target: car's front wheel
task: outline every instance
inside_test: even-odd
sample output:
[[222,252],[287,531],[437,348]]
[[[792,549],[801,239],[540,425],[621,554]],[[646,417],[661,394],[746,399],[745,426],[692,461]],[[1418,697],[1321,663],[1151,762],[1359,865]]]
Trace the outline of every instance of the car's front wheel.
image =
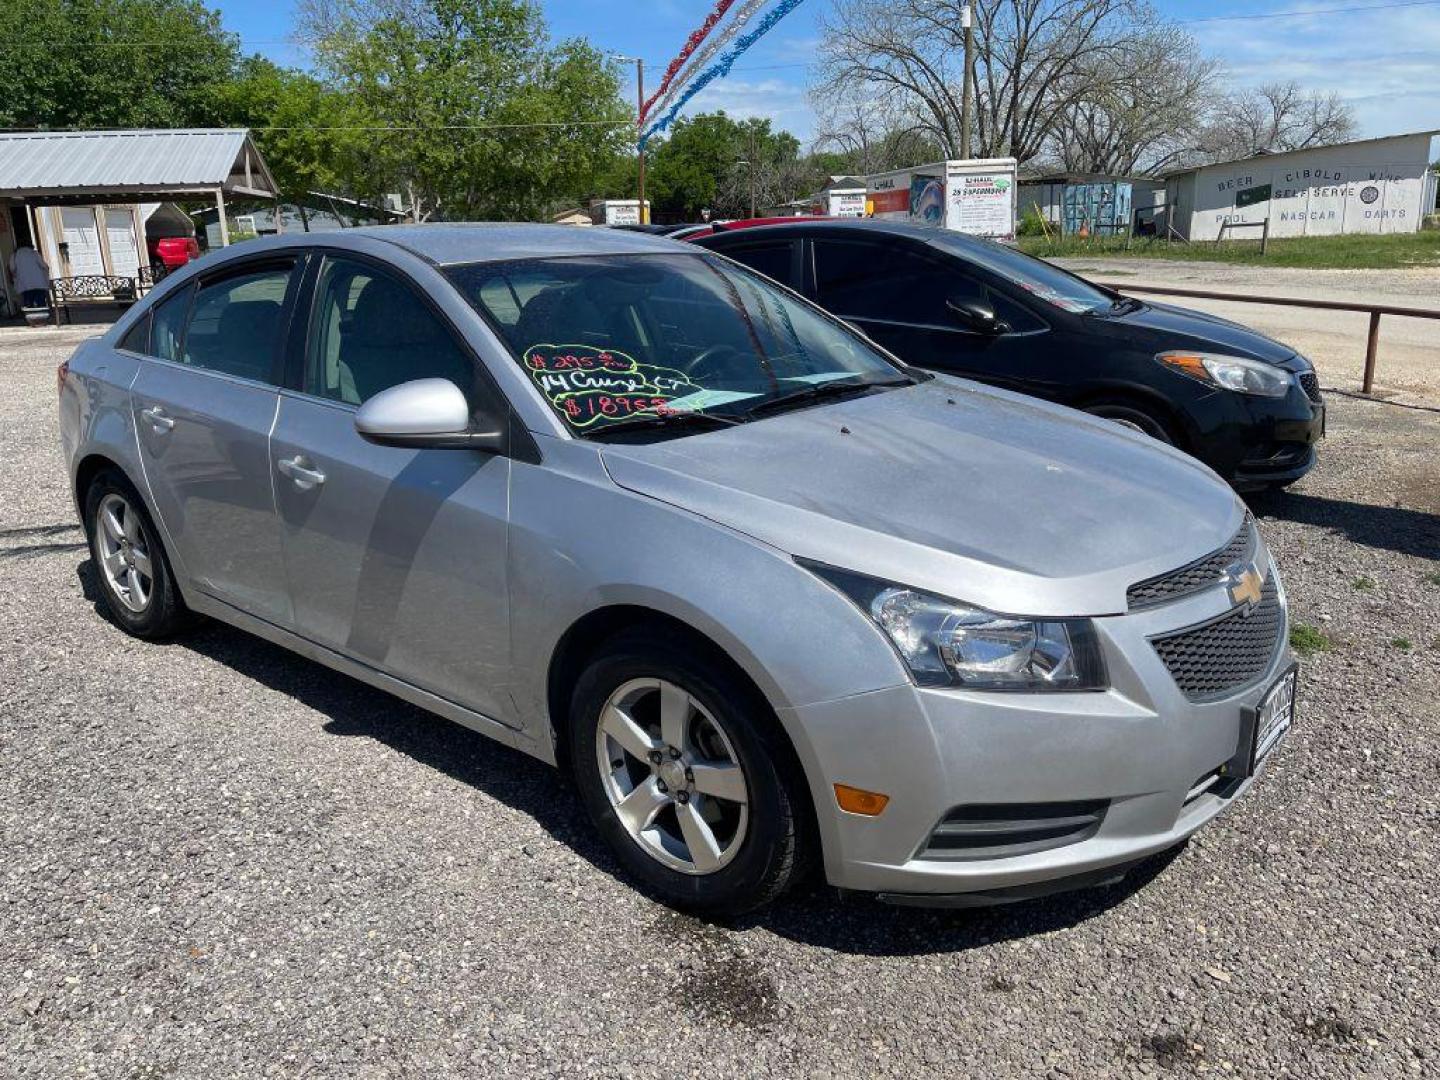
[[1126,402],[1100,402],[1086,406],[1084,411],[1096,416],[1110,420],[1123,426],[1138,431],[1166,444],[1175,445],[1176,439],[1167,422],[1162,418],[1145,409]]
[[187,613],[179,594],[157,531],[133,487],[118,473],[110,470],[97,476],[86,491],[85,510],[89,543],[103,603],[113,618],[126,631],[143,638],[164,637],[183,627]]
[[717,916],[732,916],[764,904],[783,892],[803,871],[807,852],[801,783],[770,711],[724,666],[653,634],[626,634],[592,662],[578,680],[572,703],[569,748],[575,778],[591,818],[626,870],[663,901],[678,907]]

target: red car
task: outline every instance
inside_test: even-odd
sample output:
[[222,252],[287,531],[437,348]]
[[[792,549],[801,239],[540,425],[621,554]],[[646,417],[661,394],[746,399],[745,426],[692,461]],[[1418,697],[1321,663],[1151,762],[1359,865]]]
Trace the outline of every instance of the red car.
[[172,270],[185,264],[190,261],[199,257],[200,251],[197,240],[192,236],[187,237],[170,237],[148,238],[147,245],[151,265],[162,265],[168,270]]

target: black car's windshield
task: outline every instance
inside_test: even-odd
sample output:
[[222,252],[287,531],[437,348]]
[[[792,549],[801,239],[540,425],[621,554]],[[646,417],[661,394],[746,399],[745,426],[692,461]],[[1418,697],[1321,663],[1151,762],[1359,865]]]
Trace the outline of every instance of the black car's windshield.
[[[597,434],[631,419],[697,412],[742,419],[760,404],[784,399],[796,408],[827,400],[831,394],[795,395],[795,391],[832,382],[852,388],[912,381],[909,376],[865,341],[758,276],[714,256],[697,254],[575,256],[482,263],[450,268],[447,273],[466,298],[488,317],[551,406],[576,433]],[[671,424],[675,431],[705,429]]]
[[1110,310],[1115,299],[1112,295],[1092,285],[1081,278],[1044,261],[997,243],[970,238],[952,240],[938,235],[936,245],[949,248],[958,256],[991,271],[1039,298],[1063,310],[1075,313],[1087,313]]

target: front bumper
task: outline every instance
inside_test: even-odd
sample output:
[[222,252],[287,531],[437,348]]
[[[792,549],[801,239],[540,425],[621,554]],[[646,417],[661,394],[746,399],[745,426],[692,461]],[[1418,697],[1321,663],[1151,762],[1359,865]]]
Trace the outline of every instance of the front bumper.
[[[1284,619],[1271,663],[1255,681],[1222,700],[1194,702],[1182,695],[1148,638],[1215,617],[1230,609],[1224,589],[1215,589],[1162,607],[1097,621],[1112,688],[1094,693],[1002,694],[900,686],[791,710],[784,720],[805,733],[807,768],[822,834],[827,878],[836,887],[884,894],[893,902],[957,905],[1000,901],[1053,890],[1034,886],[1071,879],[1076,886],[1103,882],[1139,860],[1178,844],[1231,805],[1254,781],[1233,775],[1245,735],[1243,718],[1291,662]],[[1097,825],[1057,845],[1018,845],[993,858],[986,851],[957,854],[930,846],[937,827],[958,807],[1057,803],[1103,805]],[[832,784],[842,783],[891,796],[882,814],[868,818],[838,810]]]

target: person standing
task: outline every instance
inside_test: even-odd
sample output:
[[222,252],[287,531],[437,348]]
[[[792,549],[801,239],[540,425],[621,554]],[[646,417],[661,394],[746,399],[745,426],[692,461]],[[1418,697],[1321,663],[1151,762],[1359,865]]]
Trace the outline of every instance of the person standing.
[[10,267],[12,279],[21,298],[22,306],[32,308],[47,306],[50,277],[48,267],[41,255],[29,243],[20,245],[11,257]]

